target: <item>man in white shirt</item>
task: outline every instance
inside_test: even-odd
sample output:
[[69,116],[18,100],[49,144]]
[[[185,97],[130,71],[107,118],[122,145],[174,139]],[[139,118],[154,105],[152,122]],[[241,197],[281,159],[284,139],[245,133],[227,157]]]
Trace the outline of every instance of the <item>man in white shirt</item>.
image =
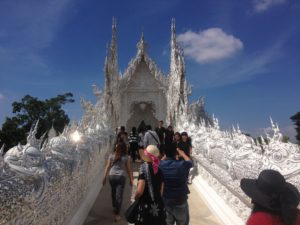
[[148,125],[147,128],[147,132],[145,133],[144,140],[144,148],[147,148],[148,145],[153,145],[158,146],[160,145],[160,141],[158,136],[156,132],[154,131],[152,131],[152,129],[151,125]]

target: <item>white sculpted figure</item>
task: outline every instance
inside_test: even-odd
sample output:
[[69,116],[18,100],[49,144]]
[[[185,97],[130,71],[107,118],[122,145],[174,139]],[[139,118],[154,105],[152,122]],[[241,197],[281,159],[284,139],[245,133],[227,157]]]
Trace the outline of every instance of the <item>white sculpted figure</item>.
[[4,159],[3,158],[4,146],[5,148],[4,144],[3,144],[0,150],[0,175],[2,170],[2,169],[4,166]]

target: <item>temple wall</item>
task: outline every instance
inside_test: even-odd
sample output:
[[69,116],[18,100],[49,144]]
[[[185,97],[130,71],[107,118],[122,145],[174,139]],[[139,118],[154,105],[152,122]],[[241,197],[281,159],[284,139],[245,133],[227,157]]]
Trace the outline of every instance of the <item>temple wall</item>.
[[218,124],[217,119],[214,118],[214,126],[206,126],[204,122],[199,124],[183,122],[179,130],[184,130],[188,132],[193,141],[193,156],[195,165],[193,173],[194,177],[193,184],[214,214],[226,225],[237,225],[244,224],[251,212],[251,205],[250,200],[243,192],[240,187],[240,180],[243,178],[257,178],[261,170],[268,169],[273,169],[278,171],[285,176],[286,180],[295,185],[300,191],[300,146],[292,143],[283,143],[281,140],[282,136],[277,125],[275,125],[271,120],[272,130],[271,134],[267,134],[268,143],[256,144],[252,138],[246,136],[237,128],[230,132],[220,130]]
[[[83,224],[102,186],[101,182],[105,163],[105,156],[112,148],[112,144],[113,136],[106,132],[102,133],[97,131],[88,133],[81,132],[82,137],[79,142],[74,142],[71,137],[73,131],[51,139],[45,148],[36,150],[41,151],[42,163],[39,167],[39,171],[34,165],[30,167],[14,162],[12,158],[12,151],[8,152],[4,157],[5,162],[0,170],[0,225],[64,225],[68,225]],[[24,149],[29,149],[34,146],[19,146],[21,155],[19,161],[26,158],[29,153]]]

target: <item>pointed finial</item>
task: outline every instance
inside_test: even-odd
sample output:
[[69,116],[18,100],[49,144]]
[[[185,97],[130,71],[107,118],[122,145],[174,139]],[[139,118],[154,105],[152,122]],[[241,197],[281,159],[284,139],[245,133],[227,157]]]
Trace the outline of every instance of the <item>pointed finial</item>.
[[117,24],[116,19],[114,16],[112,19],[112,42],[111,44],[113,45],[116,43],[112,43],[114,42],[116,41],[116,36]]
[[234,133],[236,133],[236,129],[235,129],[234,125],[232,125],[232,129]]
[[115,29],[117,25],[117,22],[116,17],[113,17],[112,20],[112,28]]
[[38,134],[37,133],[39,123],[39,119],[38,119],[35,125],[33,132],[34,135]]
[[112,37],[110,47],[110,51],[109,68],[109,72],[112,74],[113,80],[117,80],[118,78],[118,59],[117,42],[117,24],[116,19],[117,18],[113,17],[112,26]]
[[260,137],[262,145],[266,144],[265,143],[265,141],[263,137],[261,135]]
[[239,124],[237,124],[237,130],[240,130]]
[[172,21],[171,28],[174,33],[176,30],[175,18],[172,18]]
[[138,51],[140,55],[141,53],[141,55],[145,54],[147,46],[146,42],[144,40],[144,32],[142,31],[140,40],[137,45]]
[[274,127],[274,123],[271,116],[270,115],[270,120],[272,128]]
[[142,29],[141,37],[141,41],[145,42],[144,41],[144,33]]
[[0,150],[0,157],[3,155],[5,144],[3,144]]
[[110,44],[106,43],[106,56],[108,59],[109,49],[109,45]]
[[176,29],[175,18],[172,18],[171,27],[171,38],[174,43],[176,40]]

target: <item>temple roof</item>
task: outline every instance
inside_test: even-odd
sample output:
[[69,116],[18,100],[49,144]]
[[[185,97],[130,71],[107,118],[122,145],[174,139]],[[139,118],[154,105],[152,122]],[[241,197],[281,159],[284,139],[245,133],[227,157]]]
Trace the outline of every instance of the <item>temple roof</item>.
[[149,69],[151,74],[155,77],[155,79],[159,81],[163,86],[167,86],[167,77],[163,74],[154,61],[147,53],[147,50],[146,52],[148,46],[144,39],[144,34],[142,33],[140,40],[137,44],[137,53],[135,57],[136,58],[131,59],[129,63],[127,68],[123,74],[121,79],[120,80],[122,86],[123,82],[128,83],[132,78],[137,68],[141,62],[145,62]]

